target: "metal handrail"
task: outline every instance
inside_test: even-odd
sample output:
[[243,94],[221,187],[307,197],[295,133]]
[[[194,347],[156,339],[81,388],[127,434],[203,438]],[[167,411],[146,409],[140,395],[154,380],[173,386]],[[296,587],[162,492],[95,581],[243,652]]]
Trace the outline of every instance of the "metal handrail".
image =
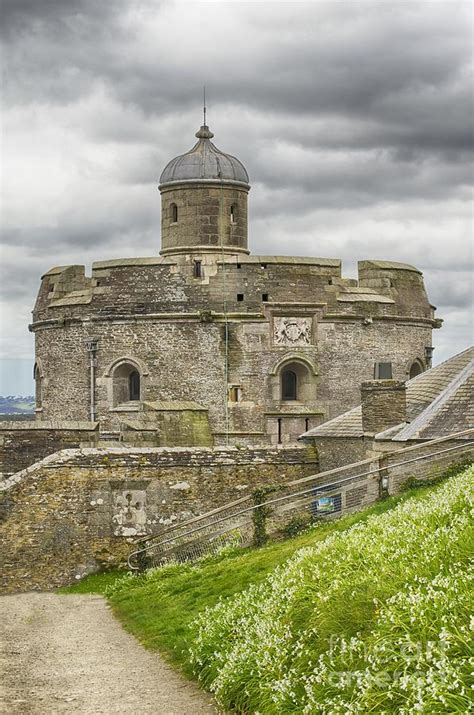
[[[182,522],[170,526],[156,535],[147,537],[140,537],[133,542],[139,544],[144,542],[148,543],[152,540],[159,540],[166,534],[181,530],[187,526],[211,517],[214,514],[220,513],[246,501],[251,499],[251,495],[247,495],[224,505]],[[309,481],[324,477],[326,475],[335,474],[346,471],[352,467],[357,466],[362,464],[373,463],[373,459],[367,459],[359,462],[328,470],[324,472],[308,476],[301,479],[291,481],[285,485],[289,487],[298,484],[306,483]],[[432,440],[427,444],[433,443],[437,444],[469,434],[474,433],[474,427],[445,437]],[[403,449],[404,454],[410,452],[426,445],[426,443],[421,445],[419,444]],[[397,452],[390,452],[379,455],[389,458],[399,453]],[[391,466],[398,466],[397,463]],[[464,446],[470,443],[464,443]]]
[[[305,490],[288,493],[282,496],[273,498],[261,503],[252,505],[233,513],[214,520],[210,523],[201,525],[186,531],[182,534],[163,540],[164,532],[154,537],[141,539],[140,543],[146,542],[146,546],[131,553],[128,558],[128,564],[130,568],[137,569],[130,564],[131,559],[154,549],[162,547],[177,540],[186,538],[210,528],[214,528],[224,522],[254,511],[258,509],[285,501],[291,504],[295,498],[310,495],[315,495],[322,490],[326,492],[336,490],[342,485],[348,482],[353,482],[365,477],[376,475],[385,470],[407,465],[461,449],[465,449],[470,446],[474,446],[474,441],[468,441],[461,444],[441,450],[391,464],[380,465],[376,468],[332,482],[324,484],[317,484]],[[168,529],[167,533],[177,530],[179,527],[183,528],[192,523],[196,523],[245,501],[251,497],[244,497],[222,507],[218,508],[187,522]],[[315,480],[323,475],[314,475]],[[234,526],[230,526],[227,531],[233,530]],[[340,470],[349,469],[350,465]]]

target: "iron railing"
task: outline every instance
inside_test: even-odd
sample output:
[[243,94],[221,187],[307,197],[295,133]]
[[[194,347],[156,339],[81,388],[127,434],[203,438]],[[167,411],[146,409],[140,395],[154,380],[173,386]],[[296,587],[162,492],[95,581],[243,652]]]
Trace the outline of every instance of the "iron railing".
[[[262,501],[262,490],[241,498],[211,511],[167,528],[157,535],[151,535],[137,540],[135,549],[130,555],[128,561],[129,567],[135,570],[174,561],[192,560],[220,550],[224,545],[249,546],[255,541],[255,526],[258,516],[266,519],[268,532],[273,533],[282,528],[289,518],[305,516],[310,519],[323,519],[337,516],[373,503],[383,495],[396,492],[401,479],[396,471],[402,467],[404,472],[412,468],[421,479],[426,478],[428,471],[433,472],[433,463],[437,464],[440,471],[448,467],[461,452],[463,457],[470,457],[474,451],[474,442],[468,438],[474,435],[473,429],[418,445],[353,464],[306,477],[267,491],[267,497]],[[443,448],[443,442],[461,439],[458,444]],[[416,454],[429,449],[428,453]]]

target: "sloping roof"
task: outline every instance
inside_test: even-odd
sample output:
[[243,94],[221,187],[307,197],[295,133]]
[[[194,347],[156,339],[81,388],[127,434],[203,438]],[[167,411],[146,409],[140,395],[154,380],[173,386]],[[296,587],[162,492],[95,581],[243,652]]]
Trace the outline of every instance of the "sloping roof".
[[[375,440],[384,440],[405,441],[411,439],[432,439],[445,436],[458,431],[474,428],[474,347],[471,347],[407,382],[407,422],[388,429],[376,435]],[[303,434],[300,438],[335,437],[343,438],[364,437],[362,425],[362,410],[360,405]]]

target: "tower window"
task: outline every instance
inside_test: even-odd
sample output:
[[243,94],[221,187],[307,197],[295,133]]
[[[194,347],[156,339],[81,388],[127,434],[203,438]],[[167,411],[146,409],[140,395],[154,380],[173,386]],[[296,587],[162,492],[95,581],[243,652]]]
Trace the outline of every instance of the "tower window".
[[238,295],[237,293],[237,302],[243,302],[244,298],[244,294],[239,293]]
[[262,296],[262,302],[268,302],[269,296],[267,293],[263,293]]
[[40,370],[37,364],[34,365],[34,370],[33,374],[35,382],[35,397],[36,409],[40,409],[42,406],[42,380]]
[[140,377],[139,372],[135,370],[130,373],[129,378],[129,401],[136,401],[140,400]]
[[202,276],[202,261],[200,260],[195,260],[193,266],[193,276],[196,278],[201,278]]
[[240,386],[236,385],[233,385],[229,387],[229,401],[232,402],[236,402],[240,401],[240,395],[241,391]]
[[281,392],[282,396],[282,400],[297,400],[297,376],[294,371],[289,369],[285,369],[282,373],[282,388]]
[[230,210],[230,220],[231,224],[235,224],[237,221],[237,210],[235,205],[231,205]]
[[178,221],[178,208],[176,204],[172,203],[170,207],[171,213],[171,223],[177,223]]
[[241,263],[237,263],[236,266],[237,269],[241,269]]
[[381,380],[392,379],[392,362],[376,362],[374,369],[374,376],[376,380]]
[[265,263],[261,263],[261,267],[262,269],[266,269],[267,268],[267,264]]
[[409,371],[409,378],[412,379],[423,372],[423,368],[419,361],[415,361],[411,366],[411,367]]

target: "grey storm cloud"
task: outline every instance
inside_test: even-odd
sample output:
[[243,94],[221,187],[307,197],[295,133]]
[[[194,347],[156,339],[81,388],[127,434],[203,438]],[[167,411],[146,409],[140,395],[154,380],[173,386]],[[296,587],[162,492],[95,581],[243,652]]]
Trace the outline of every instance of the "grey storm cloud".
[[79,263],[124,255],[155,254],[159,249],[159,174],[169,158],[192,147],[201,118],[201,87],[208,86],[210,124],[218,147],[237,155],[248,168],[252,185],[250,197],[251,247],[254,252],[319,254],[343,258],[347,266],[370,256],[417,263],[423,269],[433,301],[451,316],[440,345],[462,348],[470,340],[468,312],[473,288],[467,268],[472,257],[472,220],[469,201],[472,184],[472,7],[470,2],[252,2],[174,2],[170,0],[2,0],[1,19],[5,74],[2,92],[5,118],[3,136],[7,157],[2,175],[5,192],[2,260],[4,273],[2,318],[8,355],[13,353],[24,328],[3,316],[24,313],[32,307],[39,275],[54,264]]

